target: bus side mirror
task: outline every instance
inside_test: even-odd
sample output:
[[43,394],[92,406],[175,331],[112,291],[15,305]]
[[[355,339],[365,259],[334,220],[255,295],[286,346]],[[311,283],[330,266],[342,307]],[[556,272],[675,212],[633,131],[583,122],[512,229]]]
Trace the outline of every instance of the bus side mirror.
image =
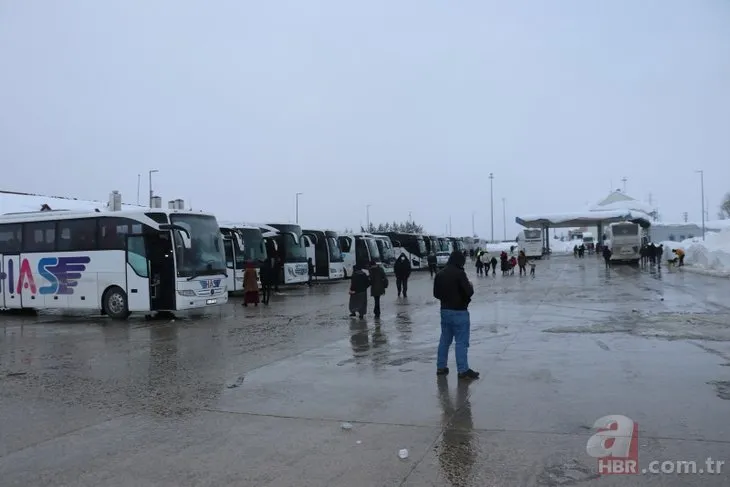
[[184,246],[186,249],[190,249],[192,247],[191,243],[191,239],[189,231],[184,227],[179,225],[171,224],[163,224],[159,227],[161,231],[178,231]]

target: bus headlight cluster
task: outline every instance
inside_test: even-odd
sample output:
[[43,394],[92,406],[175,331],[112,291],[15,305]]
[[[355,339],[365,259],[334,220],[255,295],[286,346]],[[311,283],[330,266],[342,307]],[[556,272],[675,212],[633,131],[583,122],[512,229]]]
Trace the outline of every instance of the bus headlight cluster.
[[178,294],[179,294],[182,296],[191,297],[195,297],[196,295],[195,291],[194,291],[190,289],[186,289],[184,290],[178,290]]

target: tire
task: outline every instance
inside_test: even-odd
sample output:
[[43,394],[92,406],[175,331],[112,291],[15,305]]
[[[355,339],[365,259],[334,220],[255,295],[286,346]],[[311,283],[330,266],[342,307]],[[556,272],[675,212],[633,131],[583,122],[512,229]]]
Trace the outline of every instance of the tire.
[[127,319],[130,313],[128,309],[128,302],[126,293],[120,288],[116,286],[113,286],[104,293],[102,303],[102,308],[105,314],[111,318],[117,320],[123,320]]

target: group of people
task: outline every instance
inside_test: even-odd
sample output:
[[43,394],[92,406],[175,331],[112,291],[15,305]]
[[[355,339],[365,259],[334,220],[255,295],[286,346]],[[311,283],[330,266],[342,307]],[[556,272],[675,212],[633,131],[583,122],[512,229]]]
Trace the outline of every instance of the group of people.
[[[503,275],[514,275],[515,268],[519,268],[519,276],[527,275],[527,270],[528,260],[524,251],[520,250],[517,257],[508,255],[506,251],[501,252],[499,261],[497,260],[496,256],[489,257],[485,251],[478,251],[476,254],[476,263],[475,261],[476,271],[478,276],[484,275],[488,275],[491,269],[492,275],[496,275],[496,269],[497,263],[500,262],[500,268]],[[530,275],[535,276],[535,264],[529,261],[530,267]]]
[[[277,275],[278,265],[274,258],[269,258],[261,263],[258,276],[254,262],[248,261],[245,267],[243,279],[244,297],[243,306],[246,307],[250,304],[257,306],[261,302],[266,305],[269,304],[272,291],[278,291],[278,284]],[[258,278],[261,282],[261,287],[259,288]]]
[[663,243],[658,246],[656,246],[653,242],[648,244],[643,244],[640,249],[641,263],[644,267],[645,266],[650,263],[652,265],[657,264],[661,265],[662,258],[664,251]]

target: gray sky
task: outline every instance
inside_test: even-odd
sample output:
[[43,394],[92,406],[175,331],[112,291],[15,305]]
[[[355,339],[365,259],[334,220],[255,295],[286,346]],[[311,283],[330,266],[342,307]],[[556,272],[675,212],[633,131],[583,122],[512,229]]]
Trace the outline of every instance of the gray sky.
[[300,223],[339,230],[364,223],[368,203],[373,222],[407,219],[409,212],[430,231],[443,233],[451,215],[454,234],[471,234],[471,211],[476,210],[477,234],[489,236],[489,172],[494,172],[495,236],[502,236],[502,197],[507,199],[508,238],[518,232],[515,215],[577,210],[604,197],[626,175],[628,193],[641,200],[652,193],[665,219],[700,218],[700,183],[693,169],[704,169],[710,217],[714,218],[723,193],[730,190],[730,6],[726,0],[497,1],[371,0],[364,2],[310,0],[272,1],[94,0],[80,1],[0,0],[0,158],[3,167],[1,189],[104,199],[110,190],[119,189],[127,202],[136,202],[138,172],[143,174],[141,198],[146,202],[148,169],[160,169],[152,184],[164,200],[180,197],[225,219],[294,221],[294,194],[300,191]]

